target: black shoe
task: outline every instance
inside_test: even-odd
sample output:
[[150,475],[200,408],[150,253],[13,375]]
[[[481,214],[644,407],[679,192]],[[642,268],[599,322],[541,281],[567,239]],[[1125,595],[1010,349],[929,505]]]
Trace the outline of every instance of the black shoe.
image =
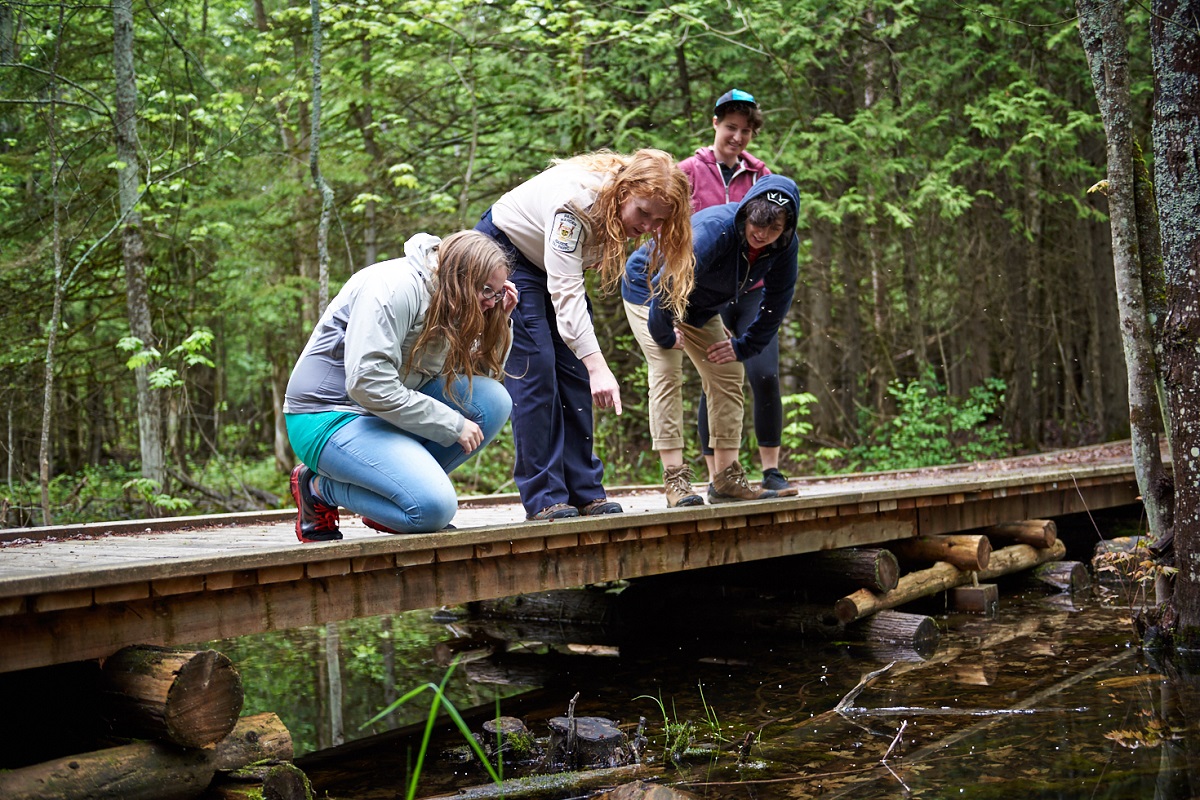
[[582,516],[593,516],[607,514],[622,513],[623,509],[621,505],[613,501],[609,501],[605,498],[601,498],[591,502],[586,505],[577,507],[577,509]]
[[338,526],[339,518],[337,507],[328,505],[315,498],[310,489],[310,482],[313,472],[302,463],[293,470],[290,481],[291,493],[298,509],[296,525],[296,534],[299,542],[312,542],[335,541],[343,538]]
[[786,476],[778,468],[769,468],[763,470],[763,477],[761,483],[761,488],[769,490],[782,490],[792,488]]
[[552,520],[577,517],[581,514],[578,509],[565,503],[559,503],[547,507],[536,513],[527,515],[527,520],[531,521]]

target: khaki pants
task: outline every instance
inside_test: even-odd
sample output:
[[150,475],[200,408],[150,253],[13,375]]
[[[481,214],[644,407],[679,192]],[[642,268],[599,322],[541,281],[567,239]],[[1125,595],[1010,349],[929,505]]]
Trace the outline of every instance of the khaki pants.
[[709,345],[729,339],[720,316],[715,314],[701,329],[680,323],[675,326],[683,333],[685,350],[664,349],[653,340],[647,328],[649,307],[623,301],[628,321],[647,362],[649,390],[649,417],[653,448],[658,451],[684,448],[682,388],[684,383],[682,358],[685,352],[698,371],[708,403],[710,436],[710,446],[716,449],[738,449],[741,443],[744,406],[743,386],[745,368],[737,361],[719,365],[707,362],[706,355]]

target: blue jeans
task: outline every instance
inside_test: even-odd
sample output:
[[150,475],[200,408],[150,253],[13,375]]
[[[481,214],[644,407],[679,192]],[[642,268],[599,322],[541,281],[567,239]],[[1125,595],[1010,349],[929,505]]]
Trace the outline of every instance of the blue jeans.
[[458,443],[445,446],[399,429],[378,417],[364,414],[336,431],[319,454],[317,489],[323,502],[344,507],[400,533],[433,532],[447,527],[457,511],[457,497],[448,474],[489,443],[506,423],[511,410],[511,400],[503,385],[488,377],[475,377],[469,392],[466,377],[456,377],[452,383],[456,397],[446,392],[443,378],[438,378],[418,390],[456,409],[482,428],[484,444],[468,455]]

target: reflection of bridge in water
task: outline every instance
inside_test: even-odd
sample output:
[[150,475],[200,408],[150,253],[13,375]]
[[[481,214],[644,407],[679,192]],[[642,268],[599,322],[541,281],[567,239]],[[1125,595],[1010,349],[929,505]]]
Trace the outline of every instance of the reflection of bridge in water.
[[515,496],[464,499],[452,532],[402,536],[379,535],[343,514],[343,542],[301,545],[294,540],[294,511],[0,531],[0,672],[106,656],[129,644],[184,644],[334,621],[839,548],[879,544],[917,536],[956,533],[1008,521],[1050,517],[1137,503],[1138,494],[1128,443],[1061,451],[1040,456],[916,471],[803,480],[798,498],[667,510],[657,487],[612,492],[627,514],[528,524]]

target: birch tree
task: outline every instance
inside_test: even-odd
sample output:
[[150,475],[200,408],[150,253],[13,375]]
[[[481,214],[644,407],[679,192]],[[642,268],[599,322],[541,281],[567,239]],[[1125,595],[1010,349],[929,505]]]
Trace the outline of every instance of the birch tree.
[[165,486],[166,474],[159,398],[151,386],[150,377],[157,354],[151,321],[150,300],[146,276],[146,250],[141,230],[141,215],[137,207],[139,200],[139,144],[136,126],[138,101],[134,63],[134,40],[132,0],[115,0],[113,7],[115,93],[116,103],[115,135],[118,164],[118,197],[123,223],[121,231],[122,251],[125,273],[127,311],[131,336],[140,343],[140,349],[131,360],[136,379],[141,471],[143,477],[155,483],[160,491]]
[[64,12],[60,5],[58,23],[59,34],[55,40],[55,52],[51,75],[47,124],[48,140],[48,160],[51,173],[51,199],[53,210],[53,234],[52,255],[54,267],[53,309],[47,333],[46,354],[44,366],[42,419],[39,443],[39,478],[43,525],[53,525],[49,491],[51,467],[50,445],[53,410],[55,356],[58,330],[61,321],[63,294],[62,206],[59,192],[61,175],[57,124],[57,106],[59,91],[56,77],[59,65]]
[[1166,485],[1158,435],[1162,418],[1156,395],[1156,365],[1146,314],[1146,303],[1143,295],[1141,250],[1138,236],[1133,128],[1130,113],[1130,84],[1128,42],[1124,0],[1076,0],[1081,38],[1088,61],[1107,140],[1107,191],[1118,304],[1128,380],[1131,433],[1135,472],[1147,514],[1151,533],[1155,539],[1167,535],[1169,510],[1161,495]]

